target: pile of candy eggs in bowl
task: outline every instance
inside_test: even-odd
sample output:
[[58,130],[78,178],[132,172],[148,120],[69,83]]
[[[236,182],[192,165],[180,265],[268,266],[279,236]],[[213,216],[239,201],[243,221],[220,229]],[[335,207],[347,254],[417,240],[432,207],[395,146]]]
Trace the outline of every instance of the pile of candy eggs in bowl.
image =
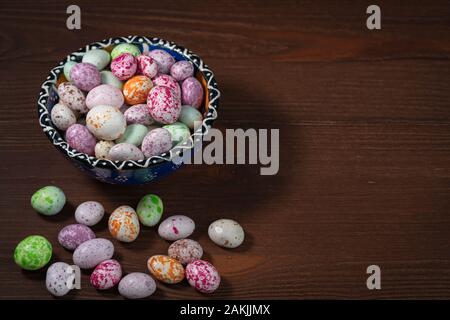
[[134,36],[125,38],[112,38],[89,45],[70,55],[56,67],[52,71],[42,86],[38,102],[39,121],[44,132],[56,148],[62,152],[79,168],[99,180],[115,184],[143,184],[165,175],[177,169],[181,164],[171,161],[190,151],[194,143],[204,135],[217,117],[218,99],[220,95],[212,72],[197,55],[184,48],[160,39]]

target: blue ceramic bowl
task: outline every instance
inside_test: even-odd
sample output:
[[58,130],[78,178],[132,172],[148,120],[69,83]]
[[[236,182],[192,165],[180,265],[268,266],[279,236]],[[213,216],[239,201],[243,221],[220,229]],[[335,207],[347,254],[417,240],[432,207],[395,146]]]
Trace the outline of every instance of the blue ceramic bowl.
[[[79,169],[100,181],[113,184],[145,184],[160,178],[178,169],[182,165],[174,160],[182,155],[192,151],[194,142],[202,138],[207,132],[216,118],[220,93],[213,73],[200,57],[185,48],[174,43],[157,38],[150,38],[142,36],[129,36],[127,37],[111,38],[90,44],[69,55],[54,68],[50,72],[39,93],[38,104],[39,123],[45,134],[56,148],[60,151]],[[100,48],[110,51],[116,45],[122,43],[132,43],[138,46],[144,52],[155,49],[162,49],[168,52],[177,60],[188,60],[192,62],[195,68],[195,76],[203,86],[205,94],[203,106],[201,108],[204,118],[202,125],[190,137],[186,142],[173,148],[169,152],[140,161],[113,161],[95,158],[70,147],[64,139],[64,133],[59,131],[51,122],[50,113],[53,106],[58,102],[57,85],[62,82],[67,81],[63,74],[63,66],[68,61],[81,61],[82,57],[88,50]]]

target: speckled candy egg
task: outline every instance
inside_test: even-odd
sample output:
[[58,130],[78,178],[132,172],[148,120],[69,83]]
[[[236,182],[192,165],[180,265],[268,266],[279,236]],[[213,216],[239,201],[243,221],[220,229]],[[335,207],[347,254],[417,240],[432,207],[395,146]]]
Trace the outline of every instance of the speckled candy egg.
[[140,221],[144,226],[155,226],[160,220],[163,213],[163,203],[160,197],[156,195],[152,194],[148,194],[143,197],[138,204],[137,209],[137,214]]
[[155,292],[156,288],[156,284],[152,277],[144,273],[135,272],[129,274],[122,278],[122,279],[119,283],[118,289],[120,294],[124,297],[128,299],[141,299],[150,296]]
[[142,75],[133,76],[133,77],[126,81],[123,88],[123,93],[126,103],[130,105],[140,104],[146,102],[148,94],[152,88],[153,84],[149,77]]
[[128,143],[118,143],[111,148],[109,152],[108,159],[112,160],[113,161],[121,161],[134,160],[132,161],[144,160],[145,158],[142,152],[139,148],[132,144]]
[[156,61],[152,58],[148,56],[144,55],[140,55],[136,57],[137,63],[137,74],[141,74],[149,78],[152,78],[156,76],[158,72],[157,65]]
[[181,88],[182,92],[182,105],[189,105],[198,108],[201,106],[203,99],[203,94],[204,94],[202,85],[200,83],[197,79],[193,77],[189,77],[183,81]]
[[95,157],[99,159],[108,159],[109,152],[110,150],[115,144],[113,141],[109,141],[103,140],[101,141],[99,141],[95,146]]
[[77,62],[73,61],[69,61],[64,64],[63,72],[65,77],[68,81],[71,81],[70,76],[70,71],[75,64],[77,64]]
[[175,122],[175,123],[163,126],[163,128],[164,128],[170,132],[173,146],[174,146],[183,142],[189,139],[191,133],[190,132],[189,128],[184,124],[180,122]]
[[244,241],[245,235],[243,228],[236,221],[229,219],[219,219],[210,224],[208,230],[208,234],[211,240],[218,245],[227,248],[235,248],[241,245]]
[[180,262],[174,259],[167,256],[161,255],[154,255],[148,259],[147,264],[149,271],[153,275],[159,280],[166,283],[170,284],[174,284],[180,282],[185,278],[184,269]]
[[110,60],[110,54],[106,51],[102,49],[94,49],[86,52],[82,59],[83,64],[84,63],[89,63],[95,66],[98,70],[102,70],[103,69],[109,64]]
[[206,261],[202,260],[197,260],[190,263],[186,266],[186,278],[191,286],[203,293],[211,293],[218,289],[221,279],[219,274],[216,268],[210,263]]
[[84,242],[95,238],[96,237],[94,233],[88,226],[81,224],[72,224],[65,227],[59,232],[58,237],[58,242],[65,248],[69,250],[75,250],[78,246]]
[[89,240],[83,243],[77,247],[73,254],[73,263],[83,269],[88,269],[93,268],[103,261],[110,259],[114,253],[114,246],[112,242],[106,239],[100,238]]
[[161,223],[158,228],[158,234],[164,239],[169,241],[173,241],[189,237],[193,233],[195,229],[195,225],[194,221],[190,218],[186,216],[182,215],[175,215],[169,217],[163,221]]
[[129,107],[124,113],[126,120],[128,124],[141,124],[147,126],[152,124],[153,120],[150,114],[149,108],[148,108],[147,104],[140,104]]
[[125,132],[126,126],[126,121],[125,116],[121,113],[119,109],[111,106],[105,105],[101,105],[95,107],[88,112],[86,119],[87,127],[92,134],[99,139],[104,140],[114,140],[118,138]]
[[189,77],[192,77],[194,74],[194,67],[192,63],[192,62],[184,60],[185,61],[179,61],[173,64],[170,70],[170,73],[172,77],[178,81],[182,81]]
[[58,297],[63,296],[70,292],[72,283],[69,282],[73,276],[73,268],[69,264],[62,262],[56,262],[51,265],[47,270],[46,275],[46,287],[49,292],[53,295]]
[[170,124],[176,122],[180,114],[181,110],[181,105],[180,100],[175,91],[168,87],[162,86],[155,86],[150,92],[147,99],[147,104],[149,108],[151,117],[158,122],[164,124]]
[[172,146],[171,136],[169,131],[163,128],[159,128],[152,130],[145,136],[141,146],[141,150],[146,158],[149,158],[153,156],[159,155],[170,150]]
[[101,79],[99,71],[93,64],[87,63],[79,63],[71,68],[70,75],[71,81],[80,89],[85,91],[89,91],[97,86],[101,84]]
[[102,262],[96,266],[90,277],[90,282],[95,289],[102,290],[106,290],[112,288],[120,282],[122,275],[122,269],[120,264],[117,260],[111,259],[110,260],[106,260]]
[[175,60],[172,56],[172,55],[165,51],[160,49],[156,49],[149,52],[148,55],[149,56],[155,60],[158,66],[158,71],[159,73],[168,74],[170,71],[170,69],[175,62]]
[[183,105],[181,109],[181,112],[178,120],[183,123],[187,126],[192,130],[196,130],[199,126],[200,128],[203,118],[202,114],[195,108],[187,105]]
[[196,241],[189,239],[180,239],[171,244],[168,250],[168,255],[172,258],[177,260],[184,265],[188,264],[192,262],[201,258],[203,254],[203,250],[200,244]]
[[76,123],[76,117],[74,113],[70,108],[65,105],[61,103],[59,103],[54,105],[51,111],[51,119],[53,124],[59,129],[65,131],[71,125]]
[[77,111],[83,114],[88,112],[89,110],[86,105],[84,93],[78,88],[74,85],[65,81],[58,86],[58,94],[61,101],[72,110]]
[[148,128],[144,125],[140,124],[132,124],[127,126],[125,133],[116,140],[117,143],[129,143],[134,145],[135,146],[139,146],[141,145],[144,138],[148,132]]
[[122,107],[124,103],[124,98],[121,90],[114,86],[106,84],[103,84],[96,87],[89,92],[86,97],[86,104],[89,109],[91,109],[96,106],[103,105],[107,105],[118,108]]
[[134,56],[139,56],[141,53],[138,47],[135,45],[133,44],[123,43],[115,46],[111,52],[111,58],[114,59],[120,55],[124,53],[126,53],[130,54]]
[[96,201],[86,201],[81,204],[76,208],[75,213],[75,219],[78,223],[83,224],[88,226],[92,226],[96,224],[101,221],[104,215],[104,208],[102,204]]
[[41,214],[49,216],[54,215],[60,212],[64,206],[66,202],[66,198],[64,192],[59,188],[55,186],[45,186],[34,193],[31,198],[31,204],[33,208]]
[[128,53],[124,53],[115,58],[111,63],[111,71],[115,77],[121,80],[126,80],[132,77],[135,73],[137,69],[137,64],[136,60],[134,56]]
[[135,240],[138,236],[140,230],[139,221],[136,213],[134,209],[127,205],[123,205],[114,210],[111,215],[109,219],[108,225],[111,235],[115,238],[120,241],[127,242],[131,242]]
[[118,89],[122,90],[123,86],[123,82],[116,77],[114,75],[111,71],[105,70],[100,72],[101,78],[101,83],[111,85],[118,88]]
[[86,126],[77,123],[70,126],[66,131],[65,138],[70,147],[76,149],[77,151],[85,153],[91,156],[95,155],[95,151],[96,139],[91,133]]
[[179,98],[181,102],[181,89],[179,84],[172,76],[164,74],[159,75],[152,79],[154,87],[155,86],[162,86],[167,87],[173,90]]
[[52,247],[49,241],[45,238],[39,235],[32,235],[27,237],[20,242],[15,249],[14,254],[14,259],[17,265],[26,270],[36,270],[41,268],[47,264],[50,260],[52,255]]

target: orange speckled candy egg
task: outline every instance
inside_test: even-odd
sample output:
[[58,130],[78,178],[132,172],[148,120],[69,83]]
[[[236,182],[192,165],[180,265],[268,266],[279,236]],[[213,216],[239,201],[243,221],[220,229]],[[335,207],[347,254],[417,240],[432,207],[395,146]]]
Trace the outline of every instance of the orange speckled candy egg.
[[181,263],[174,259],[168,256],[162,255],[154,255],[148,259],[147,265],[150,272],[153,275],[159,280],[166,283],[170,284],[174,284],[180,282],[184,279],[185,275],[184,269]]
[[127,205],[123,205],[114,210],[110,216],[108,223],[109,230],[112,236],[118,240],[124,242],[130,242],[134,241],[137,237],[139,233],[140,229],[138,217],[134,209]]
[[123,91],[124,98],[126,103],[130,105],[145,103],[147,99],[148,94],[152,88],[153,84],[151,80],[147,77],[142,75],[138,75],[131,78],[124,84]]

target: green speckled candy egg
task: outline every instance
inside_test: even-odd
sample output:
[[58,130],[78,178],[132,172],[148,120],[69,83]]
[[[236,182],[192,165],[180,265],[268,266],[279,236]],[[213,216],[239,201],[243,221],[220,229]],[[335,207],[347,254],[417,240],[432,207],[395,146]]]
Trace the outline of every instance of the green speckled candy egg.
[[47,186],[40,189],[34,193],[31,199],[31,204],[34,209],[40,213],[44,215],[54,215],[60,212],[65,204],[66,200],[65,194],[60,188],[53,186]]
[[84,63],[90,63],[94,65],[98,70],[102,70],[103,69],[109,64],[110,60],[110,56],[108,52],[102,49],[94,49],[86,52],[82,59],[83,64]]
[[186,125],[191,129],[195,130],[200,126],[203,119],[202,114],[195,108],[191,106],[185,105],[183,105],[181,111],[180,115],[178,120]]
[[132,144],[136,146],[140,146],[141,145],[144,138],[148,132],[148,128],[145,126],[141,124],[130,124],[132,125],[128,125],[123,135],[116,140],[116,143],[128,143]]
[[102,84],[106,84],[114,86],[122,90],[123,86],[123,82],[116,77],[114,75],[111,71],[105,70],[100,72],[101,78],[101,82]]
[[64,64],[63,72],[65,77],[68,81],[71,81],[70,74],[70,72],[73,66],[77,64],[77,62],[73,61],[69,61]]
[[160,197],[156,195],[152,194],[148,194],[143,197],[140,201],[137,207],[137,213],[140,221],[143,225],[148,226],[154,226],[160,221],[163,211],[163,203]]
[[43,267],[50,261],[52,254],[52,246],[48,240],[42,236],[38,235],[31,235],[22,240],[17,246],[14,252],[14,259],[17,265],[26,270],[35,270],[39,269]]
[[167,129],[170,132],[173,146],[174,146],[187,140],[191,134],[189,128],[183,123],[179,122],[175,122],[175,123],[163,126],[163,128]]
[[114,48],[111,52],[111,59],[115,59],[118,56],[124,53],[129,53],[136,57],[137,56],[141,54],[141,53],[138,47],[132,44],[123,43],[114,47]]

